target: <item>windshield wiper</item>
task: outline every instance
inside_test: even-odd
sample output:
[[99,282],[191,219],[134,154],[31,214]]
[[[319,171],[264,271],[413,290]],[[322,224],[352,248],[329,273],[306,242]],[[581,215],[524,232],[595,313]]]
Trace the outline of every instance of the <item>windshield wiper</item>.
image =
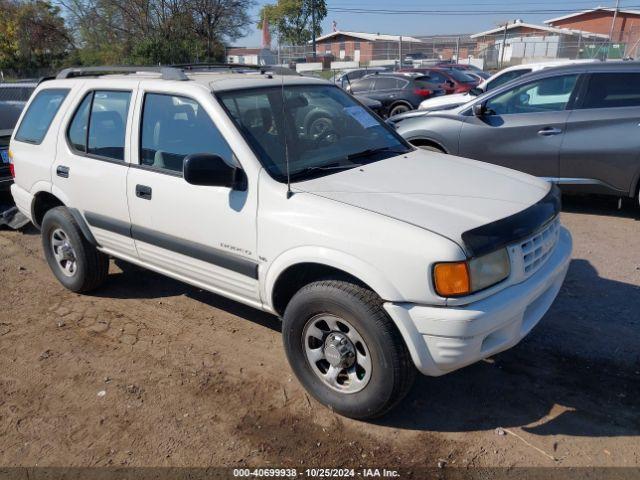
[[390,147],[380,147],[382,148],[371,149],[367,149],[363,151],[347,155],[346,159],[349,161],[360,158],[364,158],[369,157],[375,154],[384,152],[388,152],[400,154],[406,153],[409,151],[405,149],[404,150],[400,150],[396,148]]
[[354,168],[362,166],[362,164],[354,163],[348,164],[339,164],[319,166],[312,166],[306,167],[290,175],[292,179],[306,176],[315,172],[319,172],[337,170],[345,170]]

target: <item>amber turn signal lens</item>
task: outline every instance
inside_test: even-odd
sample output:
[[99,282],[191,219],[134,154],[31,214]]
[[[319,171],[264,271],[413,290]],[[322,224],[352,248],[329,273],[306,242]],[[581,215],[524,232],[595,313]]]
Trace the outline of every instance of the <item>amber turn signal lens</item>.
[[471,290],[469,272],[468,267],[466,262],[458,262],[454,263],[445,263],[435,264],[434,273],[435,288],[438,295],[445,297],[465,295],[470,293]]

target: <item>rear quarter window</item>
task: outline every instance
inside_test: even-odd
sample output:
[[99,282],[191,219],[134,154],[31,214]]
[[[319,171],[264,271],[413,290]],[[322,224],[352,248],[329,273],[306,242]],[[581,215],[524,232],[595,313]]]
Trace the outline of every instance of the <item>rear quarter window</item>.
[[36,144],[41,143],[62,103],[66,97],[69,91],[68,89],[46,89],[40,91],[33,100],[29,106],[18,128],[15,138],[18,141]]

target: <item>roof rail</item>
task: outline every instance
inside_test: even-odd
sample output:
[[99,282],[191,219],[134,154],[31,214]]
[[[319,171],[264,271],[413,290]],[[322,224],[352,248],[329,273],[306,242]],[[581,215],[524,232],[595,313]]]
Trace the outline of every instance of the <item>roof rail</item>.
[[184,81],[189,79],[180,68],[166,67],[134,66],[97,66],[95,67],[74,67],[64,69],[57,74],[56,79],[64,79],[85,76],[92,76],[113,73],[126,73],[151,72],[160,73],[163,80],[171,80]]
[[214,69],[218,68],[223,69],[249,69],[264,70],[268,68],[267,66],[259,65],[246,64],[228,63],[185,63],[183,64],[174,64],[170,65],[170,67],[182,69],[187,70],[210,69]]

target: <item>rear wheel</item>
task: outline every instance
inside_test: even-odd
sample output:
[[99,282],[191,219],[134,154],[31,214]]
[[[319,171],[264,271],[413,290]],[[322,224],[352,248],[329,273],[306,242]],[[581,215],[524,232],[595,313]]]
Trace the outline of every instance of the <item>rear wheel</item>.
[[86,240],[76,221],[68,210],[64,207],[55,207],[45,214],[42,223],[42,240],[45,257],[52,271],[56,277],[66,288],[75,292],[85,292],[96,288],[104,282],[108,274],[109,259]]
[[306,389],[321,403],[345,416],[359,419],[372,418],[382,415],[395,406],[406,394],[412,385],[416,371],[405,344],[395,325],[383,309],[382,302],[376,294],[365,288],[346,281],[326,280],[309,284],[296,293],[286,308],[283,325],[283,338],[288,360],[297,377]]
[[404,104],[398,104],[394,106],[393,106],[390,111],[389,113],[389,117],[392,117],[400,114],[405,113],[411,110],[411,106]]

